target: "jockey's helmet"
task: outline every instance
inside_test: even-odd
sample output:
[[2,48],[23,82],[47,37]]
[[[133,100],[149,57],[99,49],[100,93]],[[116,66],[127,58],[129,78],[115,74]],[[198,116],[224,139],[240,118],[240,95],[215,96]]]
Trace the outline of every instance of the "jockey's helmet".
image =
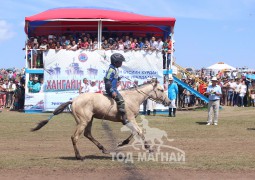
[[123,55],[119,53],[115,53],[111,55],[111,64],[115,64],[117,62],[121,62],[125,61],[125,59]]

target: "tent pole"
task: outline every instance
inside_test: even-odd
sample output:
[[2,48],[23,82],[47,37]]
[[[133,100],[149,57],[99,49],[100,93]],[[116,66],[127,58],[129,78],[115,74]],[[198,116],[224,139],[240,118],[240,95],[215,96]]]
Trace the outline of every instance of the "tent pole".
[[100,19],[98,22],[98,49],[101,49],[102,33],[102,22]]

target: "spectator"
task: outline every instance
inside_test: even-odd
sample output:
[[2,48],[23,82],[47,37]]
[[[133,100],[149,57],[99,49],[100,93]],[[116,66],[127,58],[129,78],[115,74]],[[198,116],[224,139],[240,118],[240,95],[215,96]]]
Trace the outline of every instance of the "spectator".
[[4,83],[2,79],[0,79],[0,108],[4,108],[5,107],[6,99],[6,90],[3,86]]
[[46,51],[48,48],[47,40],[45,38],[42,43],[39,47],[40,50],[42,51]]
[[38,76],[34,77],[32,85],[32,90],[31,91],[32,93],[36,93],[40,92],[41,86],[41,85],[38,81],[38,77],[36,77]]
[[240,106],[243,107],[244,107],[244,97],[246,96],[247,88],[247,87],[244,80],[241,81],[240,90],[239,96],[240,98]]
[[88,89],[89,89],[88,92],[98,93],[99,91],[99,89],[97,85],[96,84],[96,80],[91,80],[91,83]]
[[[217,84],[218,81],[216,77],[213,77],[211,81],[212,81],[212,85],[209,85],[207,89],[206,93],[209,97],[208,110],[208,116],[207,125],[213,125],[211,124],[218,125],[218,117],[220,102],[220,98],[222,94],[221,87],[218,85]],[[214,114],[214,118],[212,118],[212,111]]]
[[235,81],[231,78],[227,85],[228,89],[227,94],[227,105],[230,106],[232,105],[234,98],[234,91],[237,85],[236,82],[233,82]]
[[169,78],[168,93],[168,97],[171,101],[171,103],[169,107],[169,117],[175,117],[176,115],[176,101],[178,94],[178,88],[177,84],[173,82],[173,78],[171,75]]
[[102,49],[106,50],[110,50],[110,45],[106,39],[105,39],[103,44],[101,45]]
[[86,93],[89,91],[89,84],[87,78],[85,78],[83,79],[83,83],[80,87],[79,90],[79,94]]

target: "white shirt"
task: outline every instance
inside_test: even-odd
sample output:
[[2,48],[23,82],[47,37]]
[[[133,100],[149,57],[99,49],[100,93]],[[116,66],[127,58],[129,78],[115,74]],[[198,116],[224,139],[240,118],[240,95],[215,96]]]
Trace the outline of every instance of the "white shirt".
[[241,84],[240,89],[240,95],[238,96],[245,96],[245,95],[247,91],[247,86],[243,84]]
[[89,92],[89,84],[84,84],[84,83],[80,86],[82,87],[81,92],[81,93],[85,93]]
[[241,84],[237,84],[235,90],[235,92],[240,93],[240,90]]
[[230,87],[229,91],[231,91],[235,90],[237,85],[236,82],[231,82],[233,83],[229,82],[229,87]]
[[88,88],[88,92],[93,92],[94,93],[99,92],[99,89],[97,85],[93,86],[89,86]]
[[158,41],[157,50],[161,51],[163,47],[163,41],[160,41],[159,43]]

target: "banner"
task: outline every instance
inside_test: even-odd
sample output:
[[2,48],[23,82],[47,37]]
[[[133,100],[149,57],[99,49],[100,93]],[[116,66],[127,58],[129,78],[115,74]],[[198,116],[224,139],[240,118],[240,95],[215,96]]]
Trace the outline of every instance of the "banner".
[[[133,86],[133,81],[138,79],[138,84],[142,84],[146,82],[148,78],[156,77],[160,83],[163,84],[162,56],[161,52],[140,50],[136,51],[113,51],[97,50],[93,51],[81,50],[74,51],[68,50],[61,50],[57,51],[53,50],[49,50],[43,53],[44,67],[44,83],[42,87],[44,94],[43,103],[43,111],[52,111],[62,103],[66,102],[79,95],[78,91],[83,82],[83,78],[87,78],[89,81],[95,80],[100,90],[104,90],[104,83],[103,79],[110,64],[110,56],[114,53],[120,53],[124,56],[126,60],[119,69],[119,76],[122,77],[121,82],[122,89],[126,89]],[[38,96],[41,93],[37,93]]]
[[80,50],[74,51],[62,50],[58,51],[50,50],[45,52],[43,57],[45,70],[44,77],[45,84],[44,88],[44,92],[67,91],[77,91],[82,83],[82,79],[86,77],[89,81],[93,79],[93,80],[97,80],[97,85],[102,88],[103,79],[109,67],[110,63],[110,57],[113,53],[117,52],[123,54],[126,60],[123,64],[119,69],[119,76],[124,77],[120,80],[123,88],[128,88],[132,85],[131,81],[137,79],[140,84],[144,83],[148,77],[156,77],[162,84],[163,80],[162,57],[161,52],[141,51],[129,51],[125,52],[121,51],[108,51],[100,50],[92,51]]

